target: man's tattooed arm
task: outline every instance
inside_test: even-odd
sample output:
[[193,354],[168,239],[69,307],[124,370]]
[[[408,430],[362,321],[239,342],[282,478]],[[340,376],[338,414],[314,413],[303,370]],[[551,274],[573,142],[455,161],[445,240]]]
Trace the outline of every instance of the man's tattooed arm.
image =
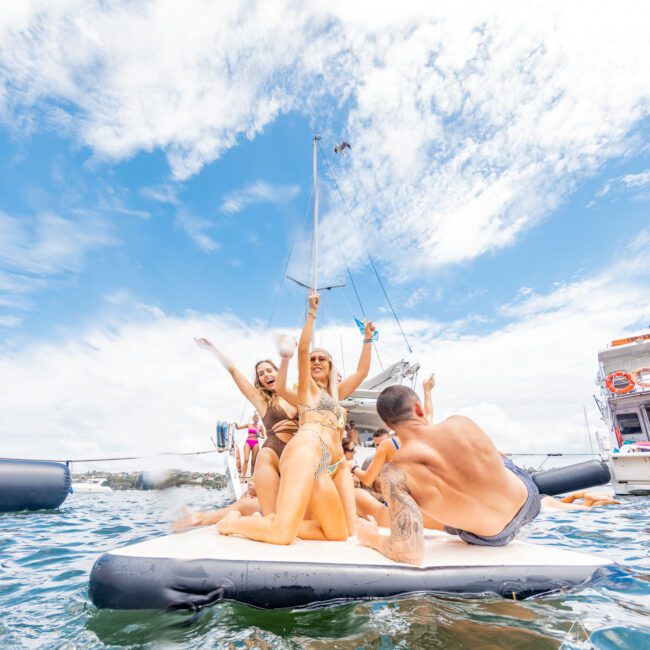
[[388,505],[390,528],[391,532],[389,537],[380,534],[375,526],[361,519],[357,531],[357,537],[361,543],[370,546],[395,561],[413,564],[420,564],[424,555],[424,532],[421,512],[413,497],[409,494],[404,473],[400,468],[391,463],[387,463],[381,473],[381,483],[383,495]]

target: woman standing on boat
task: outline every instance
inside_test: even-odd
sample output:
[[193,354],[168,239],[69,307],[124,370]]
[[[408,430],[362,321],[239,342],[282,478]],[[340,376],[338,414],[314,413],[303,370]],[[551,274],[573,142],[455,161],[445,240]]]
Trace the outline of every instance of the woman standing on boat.
[[[277,390],[290,403],[296,401],[300,418],[300,428],[288,445],[280,461],[280,487],[275,515],[264,517],[242,517],[237,513],[230,513],[217,527],[222,534],[237,534],[259,541],[278,544],[289,544],[298,536],[304,539],[344,540],[355,531],[356,519],[352,478],[347,469],[341,443],[341,433],[344,427],[343,411],[338,400],[349,396],[364,380],[369,371],[374,327],[372,323],[365,324],[363,348],[357,371],[337,384],[337,371],[328,352],[319,348],[309,351],[319,302],[319,295],[313,292],[309,298],[309,309],[298,346],[298,364],[299,378],[297,395],[283,386],[288,358],[294,354],[290,347],[280,351],[283,357]],[[311,519],[303,520],[308,508]]]
[[262,419],[267,435],[266,441],[259,452],[255,466],[254,476],[258,491],[258,496],[263,514],[275,513],[276,502],[279,486],[279,461],[285,447],[298,429],[298,420],[297,409],[280,396],[276,390],[278,367],[269,359],[256,362],[254,385],[234,366],[233,362],[214,346],[212,342],[205,338],[194,339],[198,345],[216,356],[229,373],[242,394],[256,409]]
[[259,450],[259,438],[264,439],[266,436],[264,431],[264,427],[259,425],[260,416],[255,412],[251,422],[240,425],[234,425],[237,430],[247,429],[247,438],[244,445],[244,453],[243,470],[240,470],[241,475],[245,478],[248,465],[249,457],[251,458],[251,477],[255,469],[256,461]]

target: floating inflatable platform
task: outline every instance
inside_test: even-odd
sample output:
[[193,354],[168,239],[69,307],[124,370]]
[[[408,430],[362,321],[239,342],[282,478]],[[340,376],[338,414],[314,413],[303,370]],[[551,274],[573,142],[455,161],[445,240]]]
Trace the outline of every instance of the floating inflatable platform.
[[96,562],[91,572],[89,591],[93,603],[99,608],[134,609],[197,608],[224,598],[262,608],[298,607],[330,601],[387,597],[411,592],[428,592],[450,594],[496,594],[511,598],[523,598],[563,588],[572,588],[585,582],[610,561],[590,555],[516,541],[505,547],[492,548],[467,545],[456,537],[435,531],[426,531],[426,552],[423,564],[419,567],[394,562],[351,538],[345,542],[296,541],[287,546],[264,544],[233,536],[219,536],[212,526],[178,534],[160,537],[105,553]]
[[63,503],[70,491],[71,477],[69,467],[62,463],[46,461],[11,459],[0,459],[0,512],[15,512],[25,510],[56,509]]

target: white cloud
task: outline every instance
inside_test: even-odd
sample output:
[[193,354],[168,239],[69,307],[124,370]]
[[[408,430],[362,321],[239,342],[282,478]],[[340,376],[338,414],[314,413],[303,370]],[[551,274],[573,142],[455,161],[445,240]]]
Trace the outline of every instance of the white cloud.
[[295,185],[273,185],[264,181],[258,181],[240,189],[229,193],[225,196],[221,205],[218,211],[228,214],[234,214],[240,212],[251,205],[262,203],[287,203],[299,193],[299,187]]
[[[208,336],[220,345],[247,375],[256,359],[273,356],[273,330],[264,338],[259,327],[227,315],[189,314],[171,318],[157,308],[145,310],[133,304],[128,295],[120,292],[110,297],[107,314],[93,327],[63,341],[34,342],[20,350],[0,352],[0,445],[7,456],[80,457],[147,454],[162,451],[190,451],[207,448],[216,419],[239,420],[245,403],[223,369],[191,341],[194,336]],[[597,364],[596,353],[614,338],[635,333],[650,322],[649,291],[650,264],[646,254],[650,234],[644,233],[620,256],[626,259],[624,274],[617,262],[594,277],[526,300],[513,310],[508,325],[487,335],[472,333],[472,323],[441,323],[410,319],[403,323],[425,372],[436,370],[437,382],[434,397],[437,418],[460,412],[475,418],[504,450],[518,452],[585,451],[583,404],[587,407],[592,430],[603,430],[592,401]],[[340,349],[345,349],[347,371],[355,364],[361,338],[353,324],[347,322],[319,329],[318,341],[331,349],[338,364]],[[389,319],[379,320],[381,354],[384,361],[401,358],[405,351],[399,330]]]
[[29,217],[14,217],[0,212],[0,300],[20,301],[20,297],[44,286],[51,277],[70,272],[79,272],[83,267],[88,253],[97,248],[115,243],[108,223],[103,219],[91,213],[66,218],[50,212],[45,212]]
[[19,326],[22,322],[21,318],[14,315],[0,315],[0,327],[11,328]]
[[188,235],[201,250],[205,252],[210,253],[219,249],[221,245],[206,233],[213,225],[210,221],[193,215],[186,210],[179,210],[176,215],[175,221],[178,226],[188,234]]
[[[325,8],[285,1],[232,4],[196,0],[182,5],[164,0],[138,6],[70,1],[45,5],[36,3],[6,12],[0,23],[0,68],[4,76],[1,115],[19,128],[33,128],[34,116],[45,114],[45,123],[60,124],[103,159],[121,160],[141,151],[164,150],[176,180],[186,179],[245,138],[253,139],[284,112],[299,111],[318,124],[340,123],[352,146],[351,154],[337,164],[339,181],[363,234],[353,233],[347,212],[331,206],[323,257],[324,268],[334,268],[345,245],[360,264],[367,247],[400,277],[473,258],[509,245],[562,202],[581,180],[596,173],[609,159],[633,153],[643,142],[629,133],[648,113],[650,90],[645,70],[650,51],[643,3],[624,3],[619,6],[576,2],[441,4],[384,2],[331,3]],[[323,133],[331,142],[342,134]]]
[[646,170],[642,172],[634,174],[627,174],[611,180],[607,182],[604,186],[595,196],[602,197],[612,192],[617,192],[633,190],[633,191],[643,189],[650,186],[650,170]]

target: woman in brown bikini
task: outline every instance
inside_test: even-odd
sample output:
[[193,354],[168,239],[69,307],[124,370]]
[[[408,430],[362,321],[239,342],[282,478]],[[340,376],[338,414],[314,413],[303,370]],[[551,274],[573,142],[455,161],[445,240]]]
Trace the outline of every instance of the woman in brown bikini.
[[229,373],[242,394],[256,409],[260,415],[267,434],[266,440],[259,452],[255,465],[254,477],[258,490],[258,496],[263,514],[270,514],[275,512],[276,503],[279,486],[279,462],[285,447],[298,429],[298,420],[297,409],[280,396],[276,390],[278,368],[271,360],[267,359],[258,362],[255,366],[255,377],[253,386],[234,365],[212,342],[205,338],[194,339],[199,346],[215,355]]
[[[363,349],[357,371],[337,384],[337,374],[330,354],[321,349],[309,350],[319,301],[317,293],[309,297],[309,309],[298,347],[298,362],[299,378],[297,394],[282,385],[288,357],[293,354],[292,350],[282,349],[283,360],[277,390],[287,402],[297,404],[300,417],[300,429],[288,444],[280,462],[280,487],[275,515],[262,517],[243,517],[237,512],[232,512],[217,525],[221,534],[237,534],[259,541],[278,544],[289,544],[298,536],[304,539],[344,540],[355,531],[356,521],[352,477],[346,469],[341,441],[341,432],[344,426],[343,411],[337,400],[353,393],[369,372],[374,325],[366,323]],[[303,519],[309,508],[310,520]]]

